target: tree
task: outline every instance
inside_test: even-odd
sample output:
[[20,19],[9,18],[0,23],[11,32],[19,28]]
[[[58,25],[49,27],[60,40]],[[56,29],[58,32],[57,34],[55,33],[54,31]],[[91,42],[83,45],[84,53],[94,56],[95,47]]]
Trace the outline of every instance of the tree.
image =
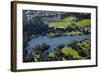
[[45,43],[42,43],[41,46],[41,51],[42,53],[47,50],[48,50],[50,46]]

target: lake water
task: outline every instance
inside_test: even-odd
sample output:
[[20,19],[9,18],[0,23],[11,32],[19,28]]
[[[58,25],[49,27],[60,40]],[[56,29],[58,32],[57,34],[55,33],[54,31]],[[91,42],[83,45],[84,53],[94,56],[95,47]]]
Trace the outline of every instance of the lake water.
[[79,41],[86,38],[90,40],[91,38],[91,36],[89,35],[79,35],[75,36],[64,36],[51,38],[46,36],[39,36],[35,38],[32,38],[31,41],[28,42],[28,48],[27,46],[28,51],[31,51],[32,47],[33,48],[38,44],[46,43],[46,44],[50,45],[49,51],[50,50],[51,50],[57,47],[57,45],[62,44],[66,45],[66,46],[71,43],[71,42],[75,40]]

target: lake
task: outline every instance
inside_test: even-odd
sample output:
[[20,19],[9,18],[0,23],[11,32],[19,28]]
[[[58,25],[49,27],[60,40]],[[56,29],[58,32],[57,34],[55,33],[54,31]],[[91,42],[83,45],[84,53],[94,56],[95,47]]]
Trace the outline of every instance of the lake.
[[75,36],[63,36],[51,38],[46,36],[39,36],[31,39],[28,43],[28,45],[27,50],[30,51],[31,51],[32,47],[33,48],[38,44],[46,43],[46,44],[50,45],[49,51],[50,50],[51,50],[57,47],[57,45],[62,44],[66,45],[66,46],[71,43],[71,42],[75,40],[79,41],[86,38],[90,40],[91,40],[91,35],[77,35]]

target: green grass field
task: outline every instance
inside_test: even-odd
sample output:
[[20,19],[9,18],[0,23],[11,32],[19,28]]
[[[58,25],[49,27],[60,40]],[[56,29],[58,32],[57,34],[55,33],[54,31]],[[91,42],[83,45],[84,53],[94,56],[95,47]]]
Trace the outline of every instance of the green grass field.
[[63,34],[68,35],[74,35],[83,34],[79,31],[73,31],[71,32],[66,32]]
[[[87,26],[91,24],[91,20],[89,19],[84,19],[77,21],[76,20],[74,17],[70,16],[68,17],[66,17],[62,19],[57,18],[57,17],[52,18],[44,17],[43,20],[57,20],[59,21],[57,22],[52,22],[47,25],[50,27],[62,28],[66,28],[70,25],[72,25],[72,23],[76,25],[76,26],[83,27]],[[61,21],[59,22],[60,19]],[[69,33],[68,32],[68,34],[69,34]]]
[[62,20],[61,18],[62,22],[52,22],[48,24],[50,28],[51,27],[62,28],[66,28],[70,25],[72,21],[72,17],[67,17],[63,19]]
[[69,17],[66,17],[62,20],[66,22],[71,22],[75,20],[75,18],[71,16],[67,16]]
[[90,19],[85,19],[81,20],[77,22],[76,23],[77,26],[79,26],[83,27],[91,24],[91,23]]
[[64,28],[68,27],[66,22],[51,22],[53,23],[49,23],[49,27],[53,27],[60,28]]
[[70,55],[74,58],[75,58],[79,59],[80,57],[77,51],[74,50],[70,47],[65,47],[63,48],[62,49],[62,53],[66,55],[66,56]]

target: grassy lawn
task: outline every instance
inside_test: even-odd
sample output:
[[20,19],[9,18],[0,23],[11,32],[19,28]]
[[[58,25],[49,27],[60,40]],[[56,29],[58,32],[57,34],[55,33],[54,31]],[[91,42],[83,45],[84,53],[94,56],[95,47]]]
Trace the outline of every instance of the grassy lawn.
[[90,19],[85,19],[81,20],[77,22],[76,23],[77,26],[79,26],[83,27],[91,24],[91,23]]
[[67,26],[66,22],[51,22],[53,23],[49,23],[49,27],[53,27],[60,28],[61,27],[62,28],[66,28]]
[[62,53],[66,55],[66,56],[70,55],[74,58],[75,58],[79,59],[80,57],[77,51],[74,50],[70,47],[65,47],[63,48],[62,49]]
[[83,26],[90,25],[91,23],[90,19],[83,19],[76,22],[75,17],[69,16],[62,19],[57,18],[59,17],[54,17],[48,18],[50,17],[46,17],[40,18],[44,21],[51,20],[57,20],[55,21],[59,20],[57,21],[62,20],[62,22],[53,22],[49,23],[49,26],[52,27],[66,27],[67,25],[66,24],[70,22],[72,23],[75,22],[76,24],[77,25],[82,27]]
[[[67,26],[71,24],[72,21],[73,23],[73,21],[72,17],[67,17],[63,19],[62,20],[61,18],[62,22],[53,22],[49,23],[49,27],[59,27],[57,28],[61,27],[64,28],[69,27]],[[57,19],[57,18],[56,17],[56,19]]]
[[83,34],[79,31],[73,31],[71,32],[66,32],[63,34],[68,35],[74,35]]
[[64,28],[68,27],[68,25],[70,25],[72,23],[76,24],[77,26],[84,27],[91,24],[91,23],[90,19],[83,19],[79,21],[75,22],[77,21],[72,20],[71,16],[70,18],[68,17],[67,17],[63,19],[63,22],[53,22],[49,23],[49,27],[59,27],[57,28],[61,27],[65,27]]
[[66,17],[62,20],[68,22],[70,21],[74,21],[73,17],[71,16],[67,17]]

